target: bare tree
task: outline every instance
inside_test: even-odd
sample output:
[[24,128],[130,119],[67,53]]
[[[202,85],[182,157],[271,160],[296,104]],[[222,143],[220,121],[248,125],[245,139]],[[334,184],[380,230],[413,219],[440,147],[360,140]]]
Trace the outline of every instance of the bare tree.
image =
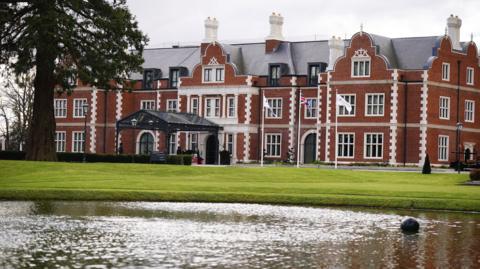
[[4,102],[1,113],[4,118],[6,127],[6,139],[9,149],[23,150],[27,137],[32,116],[34,91],[33,82],[34,74],[30,73],[23,74],[19,76],[15,75],[7,69],[3,69],[2,76],[4,79],[1,94],[3,96]]

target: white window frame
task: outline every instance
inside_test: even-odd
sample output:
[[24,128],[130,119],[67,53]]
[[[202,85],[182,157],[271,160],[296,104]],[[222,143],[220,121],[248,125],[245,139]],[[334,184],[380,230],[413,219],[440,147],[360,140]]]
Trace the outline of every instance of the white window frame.
[[[465,100],[464,107],[465,105],[465,110],[464,117],[465,122],[469,122],[473,123],[475,120],[475,101],[473,100]],[[467,104],[471,104],[470,106]]]
[[[281,119],[282,117],[283,109],[283,98],[279,97],[277,98],[266,98],[268,103],[270,107],[270,109],[265,109],[266,111],[266,118],[271,119]],[[274,105],[275,103],[275,107]]]
[[[385,142],[383,133],[372,133],[368,132],[370,133],[364,133],[364,159],[383,159],[383,154],[384,146]],[[378,147],[381,147],[380,154],[380,156],[372,156],[373,154],[371,153],[375,152],[375,155],[378,151]],[[371,135],[370,143],[367,143],[367,137]],[[371,156],[368,156],[368,154],[367,147],[370,146],[370,154]],[[376,136],[376,141],[374,144],[372,141],[373,136]],[[381,137],[382,142],[380,143],[378,142],[378,138]],[[374,152],[373,150],[374,148],[375,150]]]
[[[55,144],[56,152],[65,152],[66,150],[66,131],[56,131],[55,134]],[[58,136],[60,135],[61,137]]]
[[[317,98],[306,98],[305,100],[307,103],[303,106],[305,106],[304,111],[304,118],[307,119],[316,119],[318,115],[318,113],[317,115],[318,109]],[[311,100],[312,101],[315,103],[314,106],[309,107],[308,104]]]
[[[199,98],[197,97],[193,97],[192,99],[191,97],[190,103],[191,101],[190,108],[190,113],[195,114],[199,115],[198,114],[199,110]],[[195,106],[193,105],[196,104]],[[194,102],[195,101],[197,102]]]
[[[170,133],[170,134],[168,138],[168,155],[176,155],[176,152],[178,147],[177,142],[178,138],[177,137],[178,133]],[[171,151],[172,147],[173,144],[173,151]],[[173,137],[173,142],[172,140]]]
[[67,110],[68,108],[67,99],[54,99],[54,112],[55,118],[66,118],[67,116]]
[[[85,114],[83,107],[83,105],[87,103],[87,99],[85,98],[75,98],[77,99],[73,99],[73,118],[85,118],[86,115]],[[80,116],[79,114],[80,112]]]
[[[351,132],[343,132],[337,134],[336,145],[336,151],[338,158],[349,159],[353,159],[355,156],[355,133]],[[340,145],[340,141],[339,137],[342,136],[346,136],[346,135],[350,136],[351,134],[353,137],[353,142],[343,143],[342,141],[342,149],[344,145],[345,146],[349,147],[347,146],[353,145],[352,150],[352,152],[348,152],[349,153],[351,153],[351,157],[350,155],[346,156],[343,152],[343,150],[338,149],[339,145]],[[347,150],[348,151],[348,147]]]
[[[372,117],[384,116],[385,112],[385,94],[383,93],[367,93],[365,96],[365,116]],[[382,109],[382,113],[373,114],[373,113],[368,114],[368,108],[371,107],[373,111],[376,106],[377,108],[377,113],[380,109],[381,108]],[[374,96],[382,97],[382,103],[374,104],[373,102]],[[368,101],[369,97],[372,97],[372,104],[369,104]],[[380,100],[380,98],[376,99],[379,100]]]
[[[155,110],[155,100],[141,100],[140,103],[140,109],[149,110]],[[151,108],[148,108],[149,107]]]
[[[205,98],[205,112],[204,114],[206,118],[219,118],[221,114],[220,113],[220,98],[218,97],[209,97]],[[209,106],[209,104],[213,104],[213,106]]]
[[467,67],[466,82],[467,85],[474,85],[474,68],[471,67]]
[[[85,149],[84,147],[86,147],[85,136],[85,132],[83,131],[72,131],[72,140],[71,151],[74,152],[83,153]],[[84,140],[79,140],[77,136],[77,135],[81,135],[81,138]]]
[[[439,119],[449,120],[450,118],[450,97],[444,96],[440,96],[439,99]],[[443,100],[446,100],[446,105],[448,106],[443,106],[444,104]],[[445,115],[446,113],[446,117]]]
[[[234,156],[235,156],[236,151],[235,134],[236,133],[226,133],[225,136],[225,150],[226,150],[230,152],[231,155]],[[233,151],[229,151],[229,146],[230,143]],[[231,137],[231,141],[230,139]]]
[[[265,136],[265,157],[268,157],[277,158],[281,157],[281,153],[282,149],[281,150],[282,144],[282,134],[280,133],[266,133]],[[271,141],[273,140],[268,138],[270,137],[271,138],[276,137],[280,141],[270,142],[271,143],[267,142],[270,140]],[[278,152],[277,152],[273,152],[276,154],[274,155],[272,155],[272,148],[273,150],[276,151],[277,148],[275,147],[279,147],[278,148]],[[270,155],[269,153],[270,151]]]
[[178,100],[176,99],[169,99],[165,100],[167,101],[167,110],[165,111],[170,112],[178,112]]
[[[225,66],[223,65],[207,65],[202,67],[202,83],[221,83],[225,81]],[[208,80],[206,78],[206,70],[211,70],[208,72],[210,72]]]
[[[338,110],[336,113],[337,113],[337,116],[342,117],[355,117],[356,115],[356,103],[357,99],[356,94],[339,94],[340,96],[350,103],[352,108],[352,112],[348,112],[344,106],[337,106]],[[354,102],[352,104],[351,100],[351,96],[355,97],[354,98]],[[351,114],[343,114],[345,113],[353,113]],[[348,99],[347,97],[348,95]]]
[[[356,78],[361,78],[370,77],[371,73],[371,57],[370,57],[365,49],[360,49],[356,51],[354,55],[351,59],[351,77]],[[360,67],[363,63],[363,73],[360,72]],[[366,68],[367,64],[368,62],[368,68]],[[356,75],[355,73],[356,70]]]
[[[186,149],[191,150],[199,150],[198,145],[198,140],[199,134],[196,132],[190,132],[187,137],[188,143],[187,141],[188,148]],[[193,145],[195,144],[196,146],[194,149]],[[194,141],[196,142],[194,143],[193,143]],[[194,138],[195,136],[195,139]]]
[[450,81],[450,63],[447,63],[443,62],[442,65],[441,74],[443,82],[444,81]]
[[[438,153],[438,161],[448,161],[449,159],[449,136],[443,135],[439,135],[438,138],[438,145],[437,149]],[[441,142],[446,142],[445,144]]]
[[226,101],[227,105],[227,118],[236,118],[237,116],[237,111],[236,98],[234,97],[227,97]]

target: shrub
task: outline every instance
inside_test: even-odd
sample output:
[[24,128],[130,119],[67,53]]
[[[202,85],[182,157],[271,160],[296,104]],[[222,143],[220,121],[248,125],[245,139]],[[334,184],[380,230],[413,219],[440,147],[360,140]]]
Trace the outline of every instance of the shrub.
[[429,156],[427,153],[422,170],[422,174],[431,174],[431,165],[429,160]]
[[0,151],[0,159],[3,160],[24,160],[25,158],[26,153],[22,151]]
[[168,155],[166,159],[166,163],[169,164],[181,165],[183,162],[183,160],[182,155]]
[[475,181],[480,181],[480,169],[472,169],[470,172],[470,180]]
[[230,165],[230,155],[231,155],[229,151],[225,150],[221,151],[220,152],[220,164],[223,165]]
[[188,165],[188,166],[192,164],[192,155],[188,154],[185,154],[180,156],[184,157],[183,158],[183,165]]

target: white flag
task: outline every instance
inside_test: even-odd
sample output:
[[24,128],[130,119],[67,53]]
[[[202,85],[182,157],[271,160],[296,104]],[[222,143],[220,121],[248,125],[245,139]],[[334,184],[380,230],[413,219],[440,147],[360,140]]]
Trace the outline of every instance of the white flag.
[[344,106],[347,111],[350,112],[352,111],[352,107],[350,103],[343,98],[342,96],[337,94],[336,97],[337,106]]
[[263,104],[264,108],[271,109],[270,105],[269,105],[268,101],[265,97],[264,95],[263,98]]

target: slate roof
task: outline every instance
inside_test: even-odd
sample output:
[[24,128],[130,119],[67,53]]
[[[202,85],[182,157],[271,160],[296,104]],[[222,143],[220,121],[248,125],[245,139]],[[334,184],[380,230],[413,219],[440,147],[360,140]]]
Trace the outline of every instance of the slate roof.
[[[274,63],[282,63],[287,65],[289,69],[289,74],[302,75],[307,75],[308,64],[321,62],[328,63],[329,57],[328,40],[318,41],[283,42],[274,53],[265,53],[265,43],[225,44],[221,44],[228,55],[228,59],[236,68],[237,74],[250,75],[268,75],[268,65]],[[396,38],[391,38],[370,34],[379,54],[384,56],[390,68],[407,69],[427,69],[429,58],[434,55],[435,50],[438,46],[439,36]],[[190,47],[148,49],[144,50],[144,68],[160,68],[162,72],[162,78],[168,78],[170,67],[182,66],[187,68],[190,76],[194,66],[200,62],[200,46]],[[133,74],[132,79],[142,79],[142,74]],[[350,40],[345,40],[345,46],[349,46]]]

